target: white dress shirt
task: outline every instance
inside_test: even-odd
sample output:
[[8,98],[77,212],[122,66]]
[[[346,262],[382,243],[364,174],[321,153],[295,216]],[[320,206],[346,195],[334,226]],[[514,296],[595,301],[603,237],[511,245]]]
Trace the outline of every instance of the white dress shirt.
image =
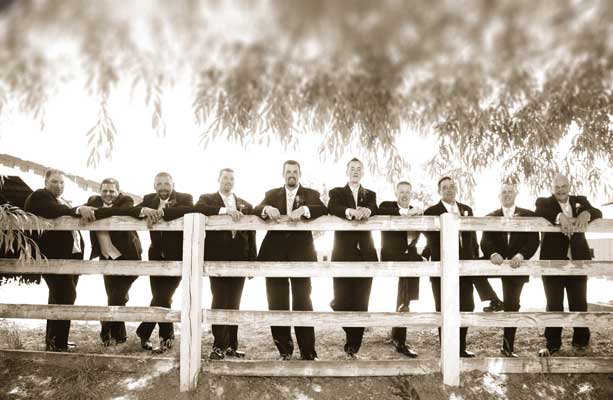
[[[74,254],[78,253],[82,253],[80,236],[79,235],[76,231],[71,231],[73,238],[73,246],[72,253]],[[72,208],[70,202],[65,199],[61,197],[56,198],[60,203]],[[77,209],[77,213],[79,213],[79,209]]]

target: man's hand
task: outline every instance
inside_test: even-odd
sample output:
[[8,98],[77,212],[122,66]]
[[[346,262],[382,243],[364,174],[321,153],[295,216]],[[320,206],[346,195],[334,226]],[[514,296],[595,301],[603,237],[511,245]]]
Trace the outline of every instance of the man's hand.
[[562,233],[568,237],[571,238],[574,232],[575,228],[574,221],[575,223],[575,218],[568,217],[564,214],[560,212],[560,216],[559,220]]
[[357,210],[352,208],[348,208],[345,213],[347,217],[347,219],[359,219],[358,216],[359,214]]
[[498,265],[502,264],[503,260],[503,257],[498,253],[494,253],[490,256],[490,260],[493,264]]
[[304,214],[304,207],[298,207],[298,208],[292,211],[289,215],[289,220],[293,222],[299,221]]
[[370,209],[365,207],[358,207],[357,211],[357,215],[356,219],[360,220],[364,219],[364,220],[369,218],[371,214],[372,213]]
[[243,215],[244,214],[240,211],[236,210],[227,210],[226,212],[231,218],[233,222],[238,222]]
[[591,217],[590,213],[587,211],[582,211],[575,220],[574,229],[577,232],[585,232],[586,230]]
[[162,210],[160,210],[144,207],[141,211],[141,215],[145,217],[146,218],[148,227],[151,227],[159,222],[162,218],[164,214]]
[[423,210],[419,208],[415,207],[416,208],[409,208],[407,213],[406,216],[410,216],[423,215]]
[[277,208],[270,206],[266,206],[263,211],[265,215],[269,216],[267,217],[273,220],[279,220],[281,216],[280,212]]
[[521,263],[524,259],[523,255],[521,253],[517,253],[510,261],[510,266],[513,268],[518,268],[521,264]]
[[88,206],[82,206],[78,208],[78,213],[80,214],[81,218],[81,223],[86,223],[90,222],[95,221],[95,213],[94,215],[95,208]]

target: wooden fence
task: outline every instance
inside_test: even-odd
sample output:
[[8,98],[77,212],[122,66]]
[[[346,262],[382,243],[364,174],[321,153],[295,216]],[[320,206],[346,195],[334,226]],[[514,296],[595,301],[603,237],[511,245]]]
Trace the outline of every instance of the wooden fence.
[[[0,317],[40,319],[56,318],[80,320],[135,321],[158,321],[181,322],[180,369],[180,391],[195,389],[200,372],[222,375],[265,376],[382,376],[442,372],[444,384],[459,385],[461,371],[476,370],[504,373],[613,373],[613,358],[600,357],[506,358],[488,358],[460,359],[458,327],[516,327],[574,326],[611,327],[613,322],[613,312],[524,312],[488,313],[459,311],[459,276],[474,275],[568,275],[613,276],[613,261],[526,261],[520,268],[512,269],[507,262],[498,267],[485,260],[459,261],[458,256],[458,231],[524,231],[555,232],[560,230],[541,218],[463,217],[447,214],[437,217],[400,217],[376,216],[361,222],[349,221],[331,216],[295,223],[284,219],[280,222],[263,221],[255,216],[244,217],[235,224],[227,216],[205,217],[200,214],[187,214],[183,219],[156,224],[153,230],[184,230],[183,261],[170,262],[150,261],[102,261],[52,260],[24,265],[9,259],[0,259],[0,273],[20,272],[27,273],[134,275],[182,276],[182,311],[151,307],[118,307],[47,305],[0,304]],[[274,325],[290,325],[338,328],[342,326],[383,327],[405,326],[442,328],[441,361],[433,359],[410,359],[399,361],[329,361],[307,362],[267,361],[214,361],[201,366],[201,337],[203,324]],[[207,276],[313,277],[361,277],[440,276],[442,280],[442,313],[262,311],[202,309],[202,275]],[[441,231],[441,262],[203,262],[203,244],[206,230],[301,230],[324,231],[334,230]],[[145,222],[126,217],[115,217],[83,225],[76,218],[65,217],[54,220],[42,220],[44,228],[50,230],[148,230]],[[86,357],[95,364],[116,366],[121,364],[121,356],[62,354],[3,350],[0,356],[31,359],[54,358],[69,365]],[[613,233],[613,220],[597,220],[589,225],[588,231]],[[158,357],[145,359],[148,364],[175,366],[176,360]]]

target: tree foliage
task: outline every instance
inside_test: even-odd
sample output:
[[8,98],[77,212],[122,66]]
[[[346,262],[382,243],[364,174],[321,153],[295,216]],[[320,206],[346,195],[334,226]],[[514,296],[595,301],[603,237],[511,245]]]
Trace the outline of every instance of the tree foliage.
[[225,138],[246,144],[274,141],[293,147],[304,132],[320,135],[322,154],[340,158],[349,144],[358,144],[370,154],[370,165],[395,177],[411,163],[396,142],[406,132],[436,136],[438,149],[431,149],[434,157],[423,167],[433,177],[447,172],[457,177],[468,190],[474,186],[477,173],[500,164],[505,178],[524,181],[534,192],[544,188],[557,170],[570,174],[576,190],[611,191],[607,171],[612,164],[613,126],[613,3],[607,0],[512,1],[500,2],[485,0],[385,1],[273,0],[262,2],[237,2],[178,0],[170,2],[98,1],[94,2],[21,0],[4,9],[0,15],[4,28],[0,35],[0,114],[12,107],[30,113],[44,123],[45,104],[64,83],[83,73],[87,92],[98,100],[99,114],[88,133],[92,163],[96,164],[102,150],[109,156],[117,131],[108,107],[109,96],[123,83],[138,89],[151,112],[150,130],[164,135],[163,94],[181,80],[193,87],[193,114],[205,144],[216,138]]

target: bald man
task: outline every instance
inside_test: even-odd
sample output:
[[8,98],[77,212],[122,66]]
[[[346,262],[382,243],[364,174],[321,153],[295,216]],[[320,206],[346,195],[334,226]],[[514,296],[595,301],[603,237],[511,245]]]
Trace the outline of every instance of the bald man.
[[[552,182],[552,196],[545,198],[537,198],[535,215],[543,217],[553,224],[560,226],[561,232],[548,232],[543,234],[540,256],[540,260],[590,260],[592,255],[584,233],[589,222],[602,217],[601,211],[593,207],[585,196],[575,195],[569,195],[570,185],[568,178],[563,175],[557,175]],[[547,311],[563,312],[564,290],[566,289],[568,302],[570,311],[587,311],[586,291],[587,287],[587,276],[542,276],[543,284],[547,301]],[[545,328],[546,347],[538,352],[539,357],[548,357],[558,352],[561,346],[562,327],[549,327]],[[572,342],[573,348],[579,352],[584,352],[589,346],[590,332],[587,327],[575,327]]]

